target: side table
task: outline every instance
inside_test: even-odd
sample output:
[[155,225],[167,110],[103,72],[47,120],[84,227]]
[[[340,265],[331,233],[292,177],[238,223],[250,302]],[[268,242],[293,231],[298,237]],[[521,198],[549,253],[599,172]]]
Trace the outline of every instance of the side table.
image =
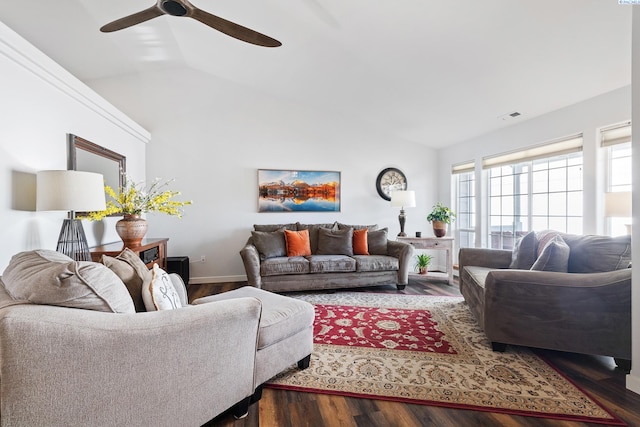
[[452,254],[454,237],[397,237],[397,241],[408,243],[419,249],[440,250],[444,250],[446,253],[446,270],[448,282],[450,284],[454,284],[453,273],[453,259]]
[[[129,247],[129,249],[138,255],[150,270],[156,262],[159,267],[166,271],[167,269],[167,246],[168,238],[144,238],[139,246]],[[93,262],[100,262],[102,255],[106,255],[114,257],[121,253],[125,249],[122,241],[89,248],[91,256]]]

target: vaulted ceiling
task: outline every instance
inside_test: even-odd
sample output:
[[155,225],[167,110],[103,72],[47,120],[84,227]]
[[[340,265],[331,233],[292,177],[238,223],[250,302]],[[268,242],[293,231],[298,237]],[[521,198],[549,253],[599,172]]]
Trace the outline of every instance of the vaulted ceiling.
[[[102,79],[186,67],[267,94],[375,124],[401,139],[437,148],[516,123],[630,84],[631,78],[631,6],[621,5],[615,0],[375,0],[191,0],[194,5],[216,15],[258,31],[283,42],[281,47],[265,48],[241,42],[188,18],[163,16],[115,33],[100,33],[101,25],[152,6],[155,0],[0,0],[0,20],[87,84]],[[503,121],[502,116],[517,111],[521,116]]]

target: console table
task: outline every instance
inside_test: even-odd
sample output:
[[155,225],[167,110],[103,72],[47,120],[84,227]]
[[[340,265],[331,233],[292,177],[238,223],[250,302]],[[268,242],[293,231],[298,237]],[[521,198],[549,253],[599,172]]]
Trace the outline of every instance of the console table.
[[[133,247],[129,247],[130,250],[137,254],[150,269],[152,268],[154,263],[157,263],[159,267],[166,271],[167,269],[167,244],[168,238],[146,238],[142,240],[141,245]],[[100,262],[102,255],[105,255],[114,257],[121,253],[125,248],[121,241],[90,248],[91,257],[93,262]]]
[[446,253],[446,270],[448,282],[450,284],[454,284],[453,273],[453,259],[452,254],[454,237],[397,237],[397,241],[408,243],[418,249],[439,250],[444,250]]

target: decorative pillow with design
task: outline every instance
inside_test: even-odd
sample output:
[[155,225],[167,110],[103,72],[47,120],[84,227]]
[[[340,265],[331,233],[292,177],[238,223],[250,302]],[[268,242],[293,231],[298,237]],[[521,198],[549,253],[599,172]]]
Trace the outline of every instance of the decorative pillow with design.
[[114,272],[102,264],[86,261],[76,261],[61,253],[49,250],[40,249],[18,253],[12,257],[8,266],[3,273],[2,278],[6,291],[15,300],[26,300],[36,304],[49,305],[118,313],[135,313],[134,305],[125,285]]
[[181,308],[182,304],[179,295],[174,286],[168,273],[163,270],[155,263],[152,272],[152,278],[148,285],[143,286],[142,295],[147,311],[169,310]]
[[258,231],[252,231],[252,236],[253,242],[259,252],[261,260],[277,257],[283,257],[287,255],[286,244],[284,234],[284,228],[280,229],[280,230],[268,232]]
[[531,270],[562,272],[567,272],[570,252],[570,248],[569,247],[559,234],[558,234],[546,243],[539,256],[531,268]]
[[354,255],[369,255],[368,246],[368,234],[369,228],[363,228],[361,229],[354,229],[353,234],[353,251]]
[[374,231],[369,231],[367,235],[368,246],[368,250],[371,255],[388,255],[387,247],[388,233],[388,228],[384,228]]
[[102,255],[101,262],[116,274],[124,282],[129,292],[134,304],[136,312],[142,312],[146,311],[145,305],[142,296],[142,288],[144,283],[150,281],[152,273],[148,269],[139,256],[126,247],[121,253],[114,258],[106,255]]
[[309,230],[293,231],[288,230],[284,230],[286,243],[287,255],[289,257],[306,256],[310,256],[311,252],[309,236]]
[[318,246],[317,255],[342,255],[353,256],[353,229],[350,228],[345,230],[331,230],[320,228],[318,231]]
[[530,269],[537,259],[537,240],[535,231],[531,231],[516,241],[512,253],[512,260],[509,269],[523,269],[527,270]]

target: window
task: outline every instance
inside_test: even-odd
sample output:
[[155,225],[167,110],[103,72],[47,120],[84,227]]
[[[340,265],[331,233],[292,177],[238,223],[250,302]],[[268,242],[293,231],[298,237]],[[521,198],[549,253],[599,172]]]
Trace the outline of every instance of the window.
[[601,145],[605,152],[607,169],[605,185],[606,192],[605,197],[605,233],[612,236],[628,234],[627,225],[631,225],[631,214],[630,210],[632,185],[632,157],[631,134],[631,122],[624,123],[612,126],[601,130]]
[[488,247],[502,249],[511,249],[516,239],[532,230],[550,229],[573,234],[582,234],[582,136],[576,136],[551,143],[497,156],[488,157],[483,160],[483,168],[487,169],[489,182]]
[[456,241],[460,248],[465,247],[475,247],[476,226],[475,225],[475,167],[473,162],[453,166],[452,171],[456,195],[456,205],[455,209],[456,215]]

